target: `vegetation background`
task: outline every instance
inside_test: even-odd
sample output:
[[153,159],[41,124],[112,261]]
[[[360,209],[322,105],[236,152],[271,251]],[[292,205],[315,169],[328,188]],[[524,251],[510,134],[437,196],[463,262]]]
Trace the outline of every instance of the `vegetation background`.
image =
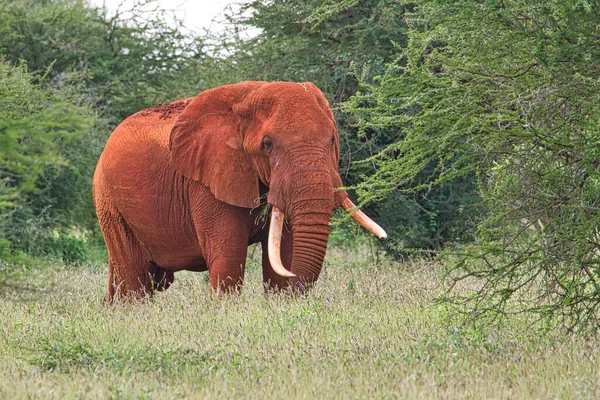
[[[336,265],[354,265],[368,277],[373,265],[389,264],[384,275],[399,285],[397,291],[413,290],[408,282],[438,281],[440,287],[424,296],[435,318],[449,318],[436,327],[442,341],[426,342],[424,353],[410,357],[435,357],[436,346],[451,355],[451,326],[481,327],[474,336],[460,339],[483,347],[494,333],[488,329],[508,324],[495,340],[515,340],[518,325],[534,326],[535,349],[558,345],[556,340],[596,334],[599,320],[600,176],[600,3],[590,0],[293,0],[245,0],[222,16],[228,29],[218,32],[190,32],[177,23],[152,0],[137,1],[135,7],[112,14],[83,0],[0,0],[0,273],[0,313],[9,309],[11,322],[25,318],[20,303],[38,307],[17,293],[22,287],[52,288],[54,268],[66,276],[101,272],[106,257],[91,201],[91,178],[97,159],[112,129],[125,117],[144,108],[192,95],[214,86],[246,80],[312,81],[321,88],[334,108],[342,140],[341,175],[352,196],[388,231],[391,240],[377,245],[337,220],[330,245],[346,249]],[[120,369],[139,368],[120,361],[122,355],[104,356],[94,347],[68,348],[69,338],[48,338],[46,344],[16,342],[13,325],[2,315],[2,334],[11,345],[0,350],[11,362],[22,346],[48,350],[37,358],[25,358],[44,371],[68,373],[70,367],[94,372],[110,360]],[[546,397],[558,393],[595,397],[598,387],[588,373],[584,392],[522,392]],[[58,369],[69,353],[96,361]],[[353,279],[338,282],[351,291],[331,295],[352,302]],[[429,334],[422,329],[410,346],[418,346]],[[401,268],[412,272],[412,278],[393,279]],[[148,359],[173,357],[175,353],[152,353]],[[367,248],[370,261],[355,262]],[[401,303],[410,298],[396,295],[386,299]],[[55,350],[59,361],[42,358]],[[388,365],[397,353],[376,366]],[[246,297],[231,301],[242,307]],[[310,307],[300,301],[288,307]],[[242,362],[231,355],[227,362]],[[265,304],[252,303],[259,311]]]

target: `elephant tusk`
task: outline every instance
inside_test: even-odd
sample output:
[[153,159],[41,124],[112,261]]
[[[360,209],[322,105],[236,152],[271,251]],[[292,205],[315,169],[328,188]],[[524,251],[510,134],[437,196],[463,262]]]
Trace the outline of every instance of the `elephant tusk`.
[[296,275],[286,269],[283,265],[281,259],[280,250],[282,233],[284,221],[284,215],[278,208],[273,206],[271,216],[268,240],[268,255],[271,266],[278,275],[285,277],[296,277]]
[[357,208],[353,202],[347,197],[342,203],[342,208],[357,222],[380,239],[384,239],[387,238],[387,234],[383,228],[382,228],[365,214]]

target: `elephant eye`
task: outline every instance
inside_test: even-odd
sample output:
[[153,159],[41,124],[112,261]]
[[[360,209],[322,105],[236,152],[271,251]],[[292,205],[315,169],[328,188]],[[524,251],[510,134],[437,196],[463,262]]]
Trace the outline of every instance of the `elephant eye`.
[[267,137],[264,137],[262,143],[262,148],[265,152],[270,153],[272,150],[273,145],[271,139]]
[[332,136],[331,141],[331,145],[334,146],[335,144],[335,136]]

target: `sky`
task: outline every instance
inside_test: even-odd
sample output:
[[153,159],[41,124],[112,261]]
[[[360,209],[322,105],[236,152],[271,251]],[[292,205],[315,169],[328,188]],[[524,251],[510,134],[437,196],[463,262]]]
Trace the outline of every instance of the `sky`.
[[[161,7],[171,10],[176,10],[176,14],[179,18],[183,19],[185,27],[192,30],[199,30],[203,28],[214,30],[219,30],[219,23],[212,23],[214,18],[224,11],[227,6],[238,0],[157,0]],[[108,9],[110,14],[116,10],[120,4],[130,5],[134,2],[130,0],[91,0],[91,3],[97,6],[102,6],[104,3]]]

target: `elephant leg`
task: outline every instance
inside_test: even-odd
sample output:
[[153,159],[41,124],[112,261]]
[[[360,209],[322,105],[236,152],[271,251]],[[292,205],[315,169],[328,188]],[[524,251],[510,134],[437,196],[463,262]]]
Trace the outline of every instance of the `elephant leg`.
[[250,219],[247,209],[233,206],[216,200],[205,186],[192,186],[190,190],[190,209],[198,241],[208,268],[210,287],[214,293],[238,292],[243,282],[247,252],[250,238]]
[[228,257],[217,257],[209,267],[209,277],[211,290],[217,294],[239,292],[240,289],[243,283],[245,268],[245,252],[243,257],[230,258]]
[[245,244],[244,248],[238,248],[238,251],[228,251],[227,254],[219,254],[214,258],[208,267],[208,273],[210,280],[210,288],[217,294],[232,292],[238,292],[244,282],[244,272],[246,269],[246,255],[249,247]]
[[[279,291],[288,286],[288,278],[283,277],[276,273],[271,266],[268,255],[268,238],[266,238],[261,242],[262,248],[263,285],[264,285],[266,291]],[[292,233],[285,227],[282,235],[280,253],[281,251],[281,260],[285,268],[289,270],[291,269],[292,255]]]
[[115,207],[98,207],[98,215],[101,228],[107,246],[109,263],[108,270],[108,281],[106,302],[112,302],[115,297],[119,298],[126,297],[134,299],[139,299],[151,295],[153,286],[151,276],[156,272],[156,267],[150,260],[149,255]]
[[208,266],[210,286],[213,292],[217,293],[238,292],[243,284],[248,244],[248,233],[243,229],[232,229],[225,235],[221,236],[213,232],[209,241],[206,245],[206,254],[208,257]]

